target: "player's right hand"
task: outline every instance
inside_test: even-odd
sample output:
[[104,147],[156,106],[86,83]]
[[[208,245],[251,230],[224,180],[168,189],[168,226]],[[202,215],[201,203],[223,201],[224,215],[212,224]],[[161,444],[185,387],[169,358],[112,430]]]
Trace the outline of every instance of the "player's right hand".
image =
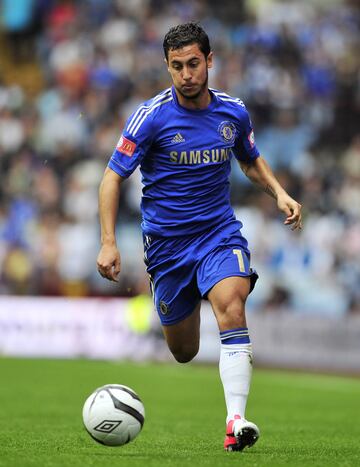
[[117,249],[116,245],[108,245],[104,244],[101,248],[97,260],[97,269],[101,276],[111,281],[118,282],[118,276],[120,272],[120,267],[121,263],[119,250]]

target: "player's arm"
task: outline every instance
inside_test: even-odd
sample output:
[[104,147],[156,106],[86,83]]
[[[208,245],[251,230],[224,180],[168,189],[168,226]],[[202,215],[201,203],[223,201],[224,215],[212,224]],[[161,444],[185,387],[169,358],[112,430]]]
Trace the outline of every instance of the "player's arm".
[[[143,107],[140,106],[128,119],[118,142],[109,161],[99,188],[99,216],[101,232],[101,248],[97,260],[97,267],[100,274],[105,278],[112,281],[117,281],[121,266],[120,255],[116,242],[116,237],[115,233],[117,216],[120,198],[121,185],[133,172],[140,163],[147,151],[151,143],[152,131],[150,120],[147,113],[142,113]],[[138,125],[133,127],[135,121]],[[135,129],[137,133],[135,136]]]
[[147,153],[151,144],[154,133],[152,125],[151,112],[143,112],[147,108],[142,105],[130,116],[125,125],[123,131],[117,144],[109,161],[99,188],[99,216],[101,232],[101,248],[97,260],[97,267],[100,274],[105,278],[112,281],[116,281],[120,272],[120,254],[116,242],[115,229],[120,197],[121,185],[134,171],[139,165]]
[[120,254],[116,242],[115,232],[117,215],[119,203],[121,185],[124,179],[107,166],[99,188],[99,214],[101,233],[101,248],[97,260],[97,267],[100,274],[105,278],[112,281],[116,281],[120,271]]
[[286,214],[285,225],[292,225],[292,230],[298,229],[302,229],[302,224],[301,205],[291,198],[279,183],[267,162],[260,156],[255,159],[248,162],[239,161],[240,166],[245,175],[255,184],[259,186],[267,193],[277,201],[277,205],[279,209]]

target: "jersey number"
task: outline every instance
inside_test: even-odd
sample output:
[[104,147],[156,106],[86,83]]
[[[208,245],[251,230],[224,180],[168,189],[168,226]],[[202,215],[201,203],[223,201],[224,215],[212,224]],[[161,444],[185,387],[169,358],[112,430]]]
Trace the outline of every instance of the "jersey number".
[[234,249],[233,251],[233,255],[234,254],[237,256],[239,267],[240,272],[245,272],[245,265],[244,263],[243,254],[242,250],[238,249]]

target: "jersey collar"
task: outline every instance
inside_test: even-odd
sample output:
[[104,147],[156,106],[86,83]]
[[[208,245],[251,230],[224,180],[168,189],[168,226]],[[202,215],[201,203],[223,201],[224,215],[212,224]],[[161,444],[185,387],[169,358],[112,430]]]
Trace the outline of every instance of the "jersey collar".
[[176,92],[174,87],[173,85],[171,89],[172,91],[173,101],[175,106],[181,111],[188,114],[195,115],[203,115],[211,112],[216,107],[218,100],[216,95],[209,89],[209,92],[211,96],[211,101],[209,105],[204,109],[189,109],[182,106],[180,104],[178,100]]

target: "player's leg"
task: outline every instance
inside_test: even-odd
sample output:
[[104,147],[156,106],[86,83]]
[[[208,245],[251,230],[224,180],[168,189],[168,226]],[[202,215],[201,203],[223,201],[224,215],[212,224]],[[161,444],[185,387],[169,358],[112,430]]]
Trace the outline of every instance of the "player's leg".
[[224,391],[227,410],[227,416],[226,420],[227,428],[224,446],[226,450],[240,450],[255,443],[259,435],[258,427],[245,419],[245,412],[252,374],[252,350],[245,315],[245,303],[250,290],[250,277],[229,277],[220,281],[210,290],[208,297],[216,317],[220,333],[221,345],[219,368]]
[[200,302],[191,314],[183,320],[175,324],[171,325],[163,326],[163,332],[169,348],[174,357],[178,362],[183,363],[191,361],[197,354],[199,349],[200,327]]
[[225,331],[234,327],[246,327],[245,304],[250,291],[250,278],[248,277],[235,276],[225,278],[216,283],[208,293],[207,297],[210,302],[217,320],[220,332]]
[[151,289],[154,300],[155,307],[161,323],[164,335],[170,351],[178,362],[185,363],[193,359],[199,350],[200,318],[200,305],[201,295],[196,283],[196,262],[194,253],[194,242],[189,242],[189,247],[185,248],[180,239],[154,239],[144,236],[145,262],[150,277]]
[[227,429],[224,447],[228,450],[240,450],[255,443],[259,435],[258,429],[253,423],[246,421],[245,416],[246,405],[249,392],[252,372],[252,350],[246,322],[245,309],[246,300],[250,290],[250,277],[228,277],[215,284],[208,294],[208,298],[211,304],[217,320],[220,333],[221,345],[219,368],[224,391],[227,410]]
[[235,417],[235,415],[239,415],[244,418],[252,371],[252,350],[248,331],[246,323],[245,310],[245,304],[250,288],[250,279],[247,277],[228,277],[217,283],[210,291],[208,295],[208,299],[211,304],[217,320],[220,333],[221,344],[220,365],[220,374],[224,386],[225,396],[228,411],[227,418],[227,422]]
[[[257,427],[245,420],[245,411],[252,373],[252,350],[245,315],[245,303],[250,292],[253,288],[258,276],[250,267],[250,254],[247,248],[247,243],[238,230],[232,230],[231,224],[228,232],[226,228],[211,240],[216,247],[204,256],[197,273],[198,285],[203,297],[210,301],[218,323],[221,343],[219,368],[224,391],[227,410],[227,434],[224,445],[227,450],[239,450],[254,443],[259,435]],[[248,428],[244,429],[244,422],[249,423]]]

